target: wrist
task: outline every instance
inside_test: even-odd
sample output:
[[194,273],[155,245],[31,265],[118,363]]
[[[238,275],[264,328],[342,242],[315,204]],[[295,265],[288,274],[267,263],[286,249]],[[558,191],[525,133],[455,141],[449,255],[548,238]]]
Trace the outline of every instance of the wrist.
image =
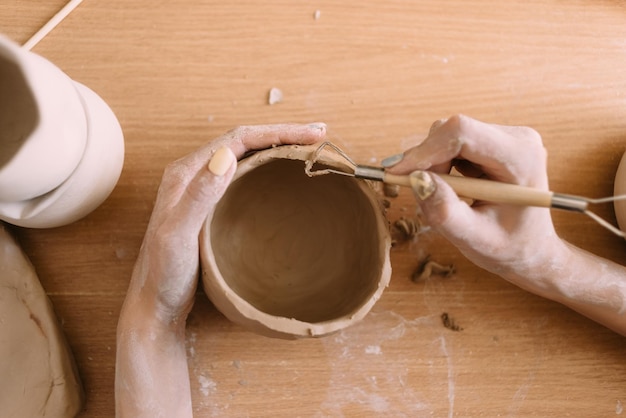
[[553,251],[553,258],[550,263],[543,265],[532,275],[528,275],[519,283],[520,287],[524,287],[522,283],[530,284],[527,289],[539,295],[563,304],[621,334],[626,336],[626,328],[624,318],[626,314],[626,286],[625,282],[626,270],[623,266],[597,256],[561,240],[561,245]]
[[191,310],[194,300],[194,295],[192,292],[189,298],[185,297],[184,299],[180,297],[181,292],[161,284],[170,285],[164,280],[158,276],[153,276],[149,265],[144,257],[140,256],[135,267],[122,308],[121,317],[140,318],[143,323],[150,324],[164,328],[180,328],[184,329],[187,316]]
[[126,297],[120,313],[118,324],[118,331],[126,329],[141,330],[147,330],[155,333],[176,334],[180,334],[184,335],[186,321],[186,317],[181,318],[164,312],[158,305],[158,302],[151,298],[147,298],[137,295],[129,293]]
[[553,300],[559,299],[559,283],[570,267],[572,255],[571,249],[569,245],[559,237],[555,235],[553,239],[544,240],[540,243],[528,247],[528,253],[519,254],[517,259],[521,261],[511,263],[509,271],[502,275],[505,279],[522,288],[543,297]]

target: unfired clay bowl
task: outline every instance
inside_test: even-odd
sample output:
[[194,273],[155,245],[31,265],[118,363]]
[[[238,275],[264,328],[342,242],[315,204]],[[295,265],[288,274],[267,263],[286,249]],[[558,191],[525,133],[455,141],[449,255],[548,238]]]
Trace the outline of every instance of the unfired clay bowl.
[[363,318],[381,296],[391,277],[389,254],[391,242],[387,223],[377,195],[365,181],[333,174],[309,178],[304,171],[304,163],[318,146],[283,146],[259,152],[241,161],[232,183],[203,228],[200,239],[204,289],[211,301],[230,320],[262,335],[285,338],[318,337],[346,328]]

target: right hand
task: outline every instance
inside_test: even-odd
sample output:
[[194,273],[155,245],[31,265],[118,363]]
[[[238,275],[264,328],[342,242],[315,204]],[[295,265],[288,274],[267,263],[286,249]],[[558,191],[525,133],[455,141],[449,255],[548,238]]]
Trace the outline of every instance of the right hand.
[[548,190],[548,181],[546,167],[547,154],[539,134],[531,128],[488,124],[463,116],[454,116],[446,120],[434,123],[427,138],[419,145],[406,151],[401,161],[386,171],[395,174],[406,174],[419,170],[428,170],[422,177],[426,183],[414,189],[419,206],[427,223],[443,235],[474,263],[511,281],[522,287],[541,293],[541,271],[549,266],[552,252],[563,248],[563,243],[558,237],[554,229],[549,209],[517,206],[478,201],[470,205],[459,198],[447,183],[433,173],[448,173],[453,166],[464,175]]

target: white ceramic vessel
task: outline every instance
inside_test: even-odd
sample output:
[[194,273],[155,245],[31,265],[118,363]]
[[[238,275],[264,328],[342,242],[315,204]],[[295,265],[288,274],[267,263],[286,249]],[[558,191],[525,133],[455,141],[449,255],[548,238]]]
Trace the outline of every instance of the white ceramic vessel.
[[91,212],[107,198],[117,183],[122,169],[124,157],[124,143],[122,130],[113,112],[99,96],[87,87],[74,81],[48,60],[21,47],[0,35],[0,219],[15,225],[36,228],[56,227],[76,221]]

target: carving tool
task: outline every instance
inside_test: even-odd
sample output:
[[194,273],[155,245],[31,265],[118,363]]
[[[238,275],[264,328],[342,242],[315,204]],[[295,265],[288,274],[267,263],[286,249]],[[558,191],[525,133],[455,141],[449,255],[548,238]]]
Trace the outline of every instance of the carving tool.
[[[611,202],[618,200],[626,200],[626,195],[596,199],[573,195],[557,193],[519,185],[499,182],[491,180],[445,174],[436,174],[448,183],[457,194],[461,197],[477,200],[514,205],[553,208],[582,213],[590,217],[599,224],[618,236],[626,238],[626,234],[588,209],[589,205]],[[315,151],[309,160],[305,162],[305,173],[310,177],[328,174],[336,174],[402,186],[411,187],[411,175],[398,175],[385,172],[384,168],[357,164],[343,151],[331,142],[324,142]],[[327,153],[338,154],[344,160],[343,164],[334,162],[329,158],[324,158]]]

